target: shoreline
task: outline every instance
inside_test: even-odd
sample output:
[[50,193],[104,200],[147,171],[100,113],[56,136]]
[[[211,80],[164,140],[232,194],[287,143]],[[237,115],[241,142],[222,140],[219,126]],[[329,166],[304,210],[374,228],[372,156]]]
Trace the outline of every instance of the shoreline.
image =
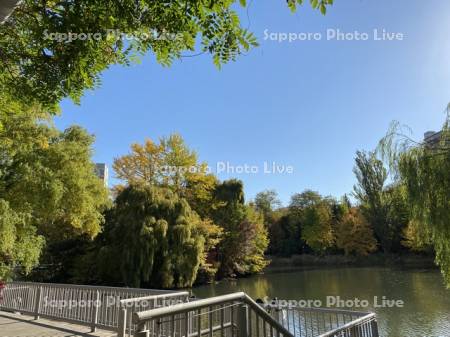
[[264,269],[263,273],[270,273],[302,270],[306,268],[316,268],[353,267],[394,267],[413,268],[438,269],[432,256],[427,256],[415,254],[402,255],[394,254],[376,254],[364,257],[357,257],[338,255],[315,256],[315,255],[304,254],[302,255],[294,255],[290,257],[282,257],[266,256],[266,258],[272,262]]

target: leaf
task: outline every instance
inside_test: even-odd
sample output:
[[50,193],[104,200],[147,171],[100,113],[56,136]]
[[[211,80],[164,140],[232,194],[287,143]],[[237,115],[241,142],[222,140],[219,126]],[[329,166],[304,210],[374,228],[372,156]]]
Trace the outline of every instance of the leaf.
[[295,12],[296,8],[296,4],[294,0],[289,0],[288,2],[288,6],[291,11],[291,12]]

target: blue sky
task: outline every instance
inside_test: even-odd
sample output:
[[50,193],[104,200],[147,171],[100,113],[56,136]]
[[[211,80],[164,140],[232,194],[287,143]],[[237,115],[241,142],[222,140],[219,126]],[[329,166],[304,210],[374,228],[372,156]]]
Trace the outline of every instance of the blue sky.
[[[247,200],[264,189],[276,189],[285,205],[292,194],[307,189],[317,190],[326,195],[340,196],[351,191],[355,180],[352,172],[355,151],[360,149],[372,150],[394,119],[412,127],[416,138],[421,138],[424,131],[439,129],[444,119],[444,108],[450,100],[450,2],[439,0],[424,1],[390,0],[375,1],[363,0],[337,0],[325,17],[305,6],[293,14],[284,6],[285,0],[253,1],[248,11],[249,23],[245,11],[241,15],[244,26],[248,25],[258,38],[261,46],[218,71],[208,55],[182,59],[169,68],[163,68],[155,62],[152,54],[148,54],[141,63],[130,67],[113,66],[102,75],[102,87],[85,94],[79,107],[68,101],[62,102],[63,114],[55,120],[59,128],[78,123],[96,136],[94,160],[111,165],[114,158],[127,153],[132,142],[141,142],[147,137],[154,139],[177,132],[183,136],[189,146],[197,151],[201,160],[209,163],[214,170],[218,162],[228,162],[234,167],[247,164],[259,167],[259,174],[218,174],[221,179],[235,177],[244,180]],[[265,39],[265,33],[321,33],[322,40],[283,42]],[[369,33],[368,41],[345,41],[327,40],[326,29],[338,29],[342,32]],[[373,29],[405,34],[403,41],[373,41]],[[263,172],[264,161],[293,167],[293,173],[268,174]]]

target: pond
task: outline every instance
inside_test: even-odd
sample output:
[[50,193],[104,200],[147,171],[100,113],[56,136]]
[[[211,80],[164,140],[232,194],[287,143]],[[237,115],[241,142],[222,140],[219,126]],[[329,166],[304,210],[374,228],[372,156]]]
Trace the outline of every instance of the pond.
[[259,298],[264,299],[295,300],[302,304],[306,302],[337,308],[376,312],[378,319],[381,337],[450,337],[450,290],[446,289],[439,271],[432,269],[355,268],[334,268],[332,269],[313,269],[282,273],[273,273],[260,275],[234,280],[227,280],[214,284],[201,286],[193,289],[194,294],[199,297],[215,296],[238,291],[243,291],[255,299]]

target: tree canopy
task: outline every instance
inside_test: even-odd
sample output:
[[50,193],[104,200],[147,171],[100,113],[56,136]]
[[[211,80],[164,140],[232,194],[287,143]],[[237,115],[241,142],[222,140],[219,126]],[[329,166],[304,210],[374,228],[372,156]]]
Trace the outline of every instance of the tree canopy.
[[387,134],[380,142],[379,151],[390,165],[391,170],[395,173],[395,178],[405,186],[406,193],[412,220],[409,226],[409,234],[416,233],[414,246],[431,243],[436,253],[436,262],[440,267],[448,286],[450,286],[450,162],[450,104],[447,117],[439,136],[438,143],[415,142],[404,133],[398,123],[393,123]]
[[0,154],[0,194],[7,201],[14,210],[31,214],[33,218],[33,223],[38,226],[40,232],[54,239],[63,239],[65,235],[78,234],[87,234],[93,238],[100,230],[103,219],[102,210],[108,203],[108,192],[102,181],[95,175],[94,165],[91,159],[93,138],[83,129],[77,126],[71,127],[62,132],[56,129],[49,121],[43,118],[47,115],[39,110],[35,112],[28,109],[23,114],[4,114],[1,119],[2,129],[0,133],[0,141],[3,145]]
[[126,285],[135,287],[148,286],[168,288],[192,286],[196,278],[198,269],[204,261],[204,248],[205,240],[200,225],[201,221],[197,214],[191,210],[186,200],[178,197],[175,193],[166,188],[134,185],[126,187],[118,196],[115,202],[115,206],[107,216],[106,231],[107,244],[102,248],[105,259],[100,264],[109,264],[110,269],[105,278],[118,279]]
[[[132,144],[130,153],[126,155],[119,157],[114,160],[113,168],[118,178],[130,185],[137,185],[158,186],[167,187],[181,196],[187,199],[192,208],[203,217],[207,217],[212,201],[212,195],[217,183],[217,178],[212,174],[208,172],[206,163],[202,163],[198,161],[197,153],[188,148],[181,136],[177,134],[173,134],[169,136],[160,138],[158,143],[148,139],[142,144]],[[115,188],[120,190],[124,186],[118,186]]]
[[357,208],[351,208],[343,217],[341,221],[337,224],[336,233],[336,244],[338,248],[343,250],[346,255],[354,254],[361,256],[366,256],[377,249],[377,243],[370,225],[361,213]]
[[[125,0],[116,1],[108,0],[49,1],[23,0],[7,22],[0,26],[0,58],[2,65],[0,72],[0,92],[4,92],[25,102],[40,102],[50,111],[57,112],[60,100],[68,96],[78,103],[85,89],[92,89],[100,85],[100,73],[112,65],[117,64],[128,65],[149,51],[153,53],[157,61],[163,65],[169,65],[176,59],[183,57],[183,53],[206,53],[211,55],[216,66],[221,66],[257,45],[256,37],[241,24],[238,13],[234,7],[236,0],[185,0],[181,1]],[[332,0],[311,0],[312,7],[320,9],[324,13],[326,6],[332,4]],[[302,0],[288,0],[291,10]],[[238,0],[242,6],[246,6],[246,0]]]
[[18,267],[20,272],[28,273],[38,263],[44,243],[44,238],[36,233],[36,228],[30,222],[30,217],[28,214],[18,213],[11,209],[5,200],[0,199],[0,280],[11,278]]
[[[3,256],[12,261],[9,265],[23,266],[19,271],[29,272],[32,266],[36,264],[43,248],[43,237],[48,245],[60,240],[83,235],[93,238],[100,232],[103,219],[103,211],[109,203],[107,190],[102,181],[95,175],[94,165],[91,161],[93,137],[80,127],[74,126],[61,132],[51,124],[50,117],[39,105],[28,105],[8,100],[0,96],[0,102],[9,108],[0,112],[0,198],[2,202],[3,235],[5,235]],[[13,252],[8,248],[11,242],[15,242]]]
[[231,179],[218,184],[214,193],[214,199],[215,205],[212,213],[215,223],[222,227],[224,231],[223,239],[218,246],[218,251],[220,266],[220,273],[225,276],[236,273],[244,275],[261,271],[268,263],[264,258],[264,253],[269,243],[267,230],[265,226],[263,217],[250,206],[245,204],[243,186],[242,181]]

